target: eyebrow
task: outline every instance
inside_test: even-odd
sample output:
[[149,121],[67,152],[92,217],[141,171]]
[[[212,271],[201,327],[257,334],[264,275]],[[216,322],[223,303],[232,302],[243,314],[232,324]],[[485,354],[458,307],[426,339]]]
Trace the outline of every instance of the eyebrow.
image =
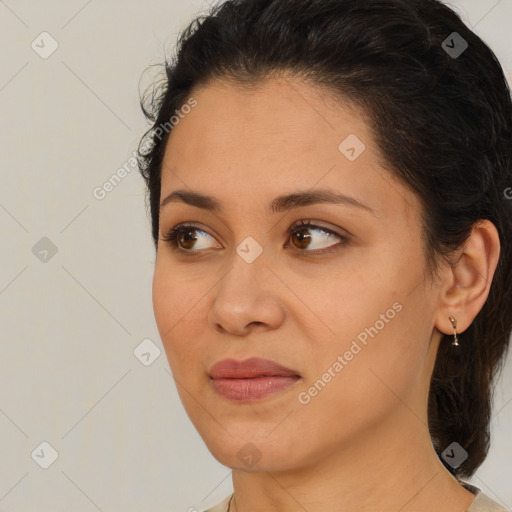
[[[312,191],[299,191],[294,193],[278,196],[270,203],[268,211],[271,214],[279,213],[314,204],[328,203],[331,204],[342,204],[358,208],[365,210],[374,215],[376,215],[375,211],[355,198],[329,189],[319,189]],[[166,197],[160,204],[160,209],[172,202],[180,202],[203,209],[220,214],[224,212],[221,202],[216,198],[196,192],[187,190],[175,190]]]

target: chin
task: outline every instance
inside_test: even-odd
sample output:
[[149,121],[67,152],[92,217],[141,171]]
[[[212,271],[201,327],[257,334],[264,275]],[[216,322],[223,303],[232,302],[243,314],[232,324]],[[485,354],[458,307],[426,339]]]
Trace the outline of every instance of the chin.
[[298,457],[297,450],[293,448],[293,441],[290,437],[284,438],[278,436],[276,431],[269,436],[268,433],[273,429],[265,428],[265,434],[256,433],[256,429],[239,428],[245,434],[238,436],[233,433],[232,425],[225,425],[227,432],[219,426],[213,433],[210,426],[204,431],[197,429],[206,446],[214,458],[221,464],[234,470],[253,472],[269,471],[273,472],[288,469],[295,466],[295,461]]

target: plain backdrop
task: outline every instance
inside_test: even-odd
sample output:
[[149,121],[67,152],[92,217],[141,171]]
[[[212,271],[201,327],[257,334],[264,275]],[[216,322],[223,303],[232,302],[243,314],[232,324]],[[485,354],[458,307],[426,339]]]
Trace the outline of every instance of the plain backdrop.
[[[147,127],[139,106],[139,79],[144,90],[147,66],[163,62],[165,53],[194,15],[210,7],[207,2],[167,0],[76,0],[60,1],[0,0],[0,102],[1,148],[0,227],[2,247],[0,278],[1,351],[0,356],[0,509],[6,512],[84,512],[187,511],[217,503],[231,492],[231,470],[218,463],[209,452],[182,408],[156,327],[151,303],[151,284],[154,255],[143,180],[129,161]],[[497,385],[490,455],[470,482],[510,509],[512,505],[512,363],[510,359]],[[450,3],[493,49],[512,80],[512,0],[463,0]],[[99,200],[93,193],[124,165],[126,172],[122,180]]]

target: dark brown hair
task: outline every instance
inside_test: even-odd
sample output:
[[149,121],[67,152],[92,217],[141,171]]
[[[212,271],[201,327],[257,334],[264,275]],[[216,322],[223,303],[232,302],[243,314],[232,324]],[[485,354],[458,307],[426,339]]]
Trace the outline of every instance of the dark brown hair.
[[[159,230],[159,211],[162,160],[169,132],[158,131],[189,98],[194,88],[216,79],[230,80],[244,88],[280,73],[289,73],[330,92],[341,101],[351,101],[365,111],[389,172],[416,193],[422,204],[423,228],[428,275],[434,278],[440,257],[448,258],[465,243],[476,221],[489,218],[500,234],[501,254],[488,299],[470,327],[459,336],[460,348],[451,347],[450,336],[444,336],[438,352],[429,394],[428,421],[434,447],[443,464],[456,476],[471,476],[488,454],[494,379],[501,368],[507,352],[512,323],[512,201],[505,196],[512,185],[512,107],[510,91],[499,62],[487,45],[461,21],[459,16],[438,0],[232,0],[216,6],[207,14],[196,17],[180,35],[174,57],[165,63],[165,78],[147,89],[140,106],[152,125],[139,144],[139,168],[148,188],[153,240],[157,249]],[[468,458],[454,470],[440,454],[454,441],[468,451]],[[465,41],[467,47],[459,56],[449,49],[462,50]],[[215,130],[215,119],[211,119],[211,129]]]

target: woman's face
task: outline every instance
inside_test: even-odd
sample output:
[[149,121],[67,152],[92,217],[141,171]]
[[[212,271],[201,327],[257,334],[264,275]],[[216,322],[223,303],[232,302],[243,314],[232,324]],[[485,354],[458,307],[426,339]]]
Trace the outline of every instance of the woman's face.
[[[225,466],[251,471],[274,470],[310,465],[387,433],[398,435],[409,419],[419,427],[418,418],[425,418],[428,388],[440,336],[434,329],[439,291],[425,278],[419,203],[415,195],[390,176],[379,163],[378,148],[360,111],[334,103],[298,79],[273,80],[253,90],[218,82],[193,91],[197,104],[174,128],[167,144],[162,171],[162,202],[176,190],[208,196],[209,200],[173,199],[160,208],[160,238],[181,223],[194,224],[175,239],[176,246],[159,239],[153,286],[153,300],[156,322],[181,399],[190,418],[213,455]],[[267,359],[293,370],[294,377],[211,380],[212,366],[225,358],[241,361],[254,357]],[[337,202],[321,201],[328,193],[345,196]],[[300,226],[307,221],[315,226]]]

